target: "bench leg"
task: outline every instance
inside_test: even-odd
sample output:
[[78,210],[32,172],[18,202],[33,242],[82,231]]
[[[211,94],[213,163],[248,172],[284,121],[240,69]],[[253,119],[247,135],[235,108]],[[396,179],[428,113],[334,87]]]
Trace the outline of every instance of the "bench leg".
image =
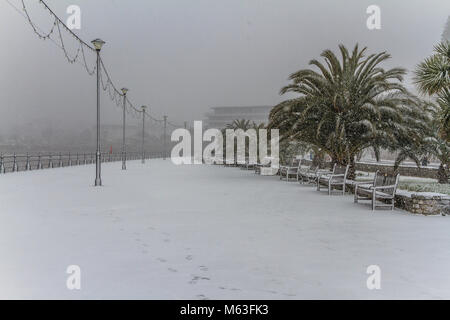
[[328,195],[331,195],[332,186],[331,185],[331,181],[329,181],[328,186]]
[[375,209],[376,199],[376,192],[374,189],[372,197],[372,211],[376,210]]

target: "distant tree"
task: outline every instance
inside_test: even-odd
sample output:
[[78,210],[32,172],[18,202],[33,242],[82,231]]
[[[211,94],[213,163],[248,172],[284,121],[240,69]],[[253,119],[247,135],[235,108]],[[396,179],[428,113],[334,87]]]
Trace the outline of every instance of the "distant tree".
[[232,129],[236,130],[237,129],[241,129],[245,131],[251,128],[252,126],[250,120],[240,119],[241,120],[237,119],[231,123],[226,125],[226,129]]

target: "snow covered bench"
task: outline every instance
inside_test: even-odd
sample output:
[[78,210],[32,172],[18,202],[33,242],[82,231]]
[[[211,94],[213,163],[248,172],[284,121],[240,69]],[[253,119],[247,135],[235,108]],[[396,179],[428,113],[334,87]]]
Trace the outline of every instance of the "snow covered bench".
[[[399,174],[394,175],[392,174],[380,174],[378,170],[375,174],[373,182],[368,184],[367,182],[355,183],[354,203],[358,203],[358,200],[371,200],[372,204],[372,210],[374,210],[378,207],[389,207],[393,211],[395,204],[395,194],[397,187],[399,178]],[[381,202],[377,204],[376,200],[381,200]]]
[[294,158],[290,166],[281,166],[279,170],[280,174],[280,180],[281,180],[286,177],[286,180],[288,183],[290,175],[291,176],[295,176],[297,179],[297,173],[301,165],[301,159],[298,159]]
[[345,194],[346,179],[348,173],[349,165],[345,166],[338,166],[335,164],[333,168],[333,172],[330,174],[322,174],[318,176],[317,183],[317,190],[320,191],[322,185],[328,187],[328,194],[331,195],[332,189],[337,186],[342,186],[342,194]]
[[[266,157],[264,163],[265,161],[265,164],[261,163],[258,163],[254,165],[255,174],[259,174],[263,175],[262,172],[263,171],[266,173],[274,171],[272,170],[261,170],[264,168],[272,169],[272,158],[270,157]],[[279,168],[277,167],[274,175],[278,173]],[[263,174],[265,175],[269,175],[269,174]],[[272,174],[270,174],[271,176]]]
[[301,183],[305,183],[303,182],[310,183],[315,183],[317,182],[317,178],[322,174],[328,174],[332,173],[332,171],[325,169],[321,169],[317,166],[311,165],[311,167],[305,170],[304,171],[301,167],[297,172],[297,180]]
[[279,170],[279,168],[277,167],[272,166],[268,167],[261,167],[260,170],[260,175],[265,176],[272,176],[277,174]]

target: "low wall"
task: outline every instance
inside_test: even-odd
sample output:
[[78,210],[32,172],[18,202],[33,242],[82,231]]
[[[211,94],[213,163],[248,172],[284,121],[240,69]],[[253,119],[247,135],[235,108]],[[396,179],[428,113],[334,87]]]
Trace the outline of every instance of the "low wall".
[[[429,178],[437,179],[437,175],[438,169],[436,168],[426,167],[408,166],[404,166],[400,165],[397,172],[404,176],[409,176]],[[374,172],[378,170],[385,172],[393,172],[393,165],[386,164],[357,162],[355,168],[359,171]]]
[[[405,210],[414,214],[431,215],[450,215],[450,195],[439,194],[424,192],[411,192],[404,190],[397,189],[395,197],[395,208],[399,208]],[[354,185],[350,183],[346,185],[346,190],[349,192],[354,193]]]
[[450,197],[433,195],[420,194],[407,194],[397,193],[395,197],[395,206],[403,209],[415,214],[432,215],[440,215],[438,214],[446,215],[450,215]]
[[[401,175],[406,176],[410,176],[437,179],[438,168],[430,167],[422,167],[403,165],[399,165],[398,171]],[[385,172],[393,172],[393,165],[391,164],[374,163],[360,162],[356,162],[355,167],[357,171],[374,172],[378,170]],[[310,160],[303,160],[306,164],[310,164],[313,162]]]

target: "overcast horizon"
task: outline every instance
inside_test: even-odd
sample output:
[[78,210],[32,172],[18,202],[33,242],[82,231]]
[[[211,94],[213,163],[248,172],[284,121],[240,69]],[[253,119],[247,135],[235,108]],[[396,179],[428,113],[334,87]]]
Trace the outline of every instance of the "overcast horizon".
[[[305,67],[325,49],[336,51],[341,42],[351,49],[357,43],[368,48],[369,53],[387,51],[393,56],[383,67],[399,66],[412,70],[419,61],[431,54],[433,47],[440,39],[450,11],[450,2],[444,0],[424,1],[365,1],[347,0],[339,5],[334,1],[303,1],[285,0],[273,1],[215,0],[177,1],[173,0],[141,1],[135,0],[124,2],[114,0],[82,1],[62,1],[48,0],[47,3],[64,22],[67,18],[66,8],[73,4],[81,7],[81,30],[73,30],[86,42],[98,37],[107,41],[101,54],[116,85],[130,88],[129,98],[137,105],[148,104],[153,115],[160,118],[165,113],[174,122],[201,120],[210,107],[221,106],[274,105],[286,98],[279,95],[280,88],[286,84],[289,74]],[[81,64],[68,64],[62,51],[52,43],[38,38],[26,20],[5,1],[0,2],[0,39],[4,47],[0,54],[2,115],[0,119],[0,133],[12,132],[30,123],[48,124],[74,132],[93,127],[95,123],[95,77],[90,77]],[[25,0],[34,22],[46,32],[51,26],[52,20],[37,1]],[[102,124],[121,124],[121,111],[103,93],[102,98]],[[368,30],[366,26],[366,7],[376,3],[381,9],[381,30]],[[21,9],[21,0],[8,0]],[[90,55],[88,63],[93,66],[96,57]],[[69,52],[75,51],[67,38]],[[409,79],[406,86],[413,88]]]

